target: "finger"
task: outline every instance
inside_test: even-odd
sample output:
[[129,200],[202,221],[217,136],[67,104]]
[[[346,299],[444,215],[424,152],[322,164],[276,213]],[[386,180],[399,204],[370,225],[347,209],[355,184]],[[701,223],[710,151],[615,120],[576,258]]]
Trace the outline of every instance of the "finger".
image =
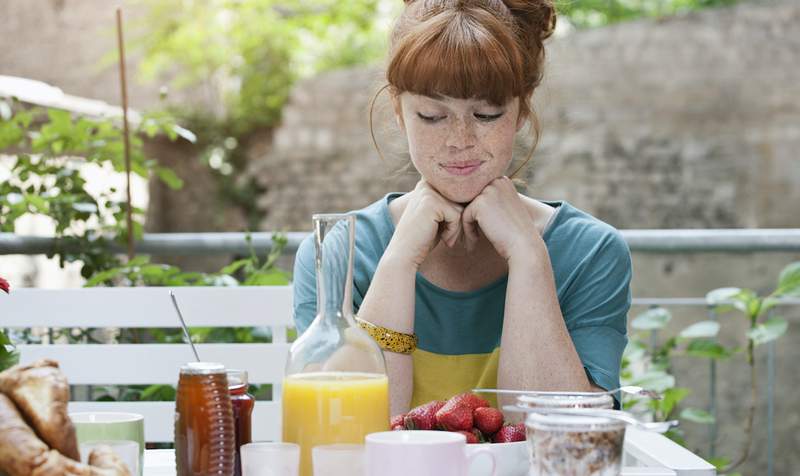
[[475,209],[472,207],[468,207],[462,214],[461,219],[464,237],[465,237],[465,241],[468,251],[472,251],[479,238],[477,229],[478,223],[475,214]]
[[455,244],[462,232],[461,216],[463,211],[461,207],[454,206],[444,208],[444,216],[445,228],[443,232],[442,237],[447,245],[451,248]]

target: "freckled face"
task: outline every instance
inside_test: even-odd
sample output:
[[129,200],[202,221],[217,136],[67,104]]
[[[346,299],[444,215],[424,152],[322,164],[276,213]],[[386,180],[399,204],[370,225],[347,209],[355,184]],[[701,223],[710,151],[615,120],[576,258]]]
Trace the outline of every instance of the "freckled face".
[[405,92],[395,99],[395,109],[399,123],[406,133],[412,162],[424,179],[446,198],[457,203],[467,203],[474,199],[488,183],[506,173],[511,161],[515,133],[520,129],[524,121],[519,117],[519,100],[515,97],[505,105],[496,106],[482,100],[472,99],[459,99],[447,97],[435,98]]

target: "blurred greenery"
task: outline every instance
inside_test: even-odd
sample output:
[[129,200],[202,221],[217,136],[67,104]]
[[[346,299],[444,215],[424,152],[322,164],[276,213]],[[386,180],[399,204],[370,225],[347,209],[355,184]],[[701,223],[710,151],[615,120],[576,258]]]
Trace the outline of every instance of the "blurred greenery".
[[570,23],[579,28],[598,27],[619,22],[651,17],[660,18],[684,12],[706,8],[732,5],[742,0],[571,0],[555,0],[559,14],[563,18],[567,18]]
[[[108,251],[112,242],[126,243],[128,234],[126,223],[127,206],[124,194],[111,185],[99,187],[88,183],[86,164],[117,172],[125,172],[124,146],[122,131],[112,120],[76,117],[66,111],[54,109],[24,109],[13,101],[0,98],[0,110],[7,112],[0,119],[0,151],[8,151],[10,177],[0,182],[0,232],[15,232],[16,220],[26,214],[46,216],[54,223],[58,257],[62,267],[65,262],[81,262],[81,276],[88,278],[97,272],[118,265],[120,260]],[[142,149],[143,138],[162,134],[176,140],[175,124],[169,115],[157,113],[145,117],[133,128],[130,138],[131,173],[144,177],[153,176],[175,190],[182,187],[182,181],[169,169],[159,166],[156,160],[145,156]],[[134,207],[132,211],[134,236],[141,236],[145,210]]]
[[[221,203],[238,207],[247,218],[249,228],[255,228],[266,211],[258,209],[256,197],[264,193],[253,178],[244,173],[248,165],[244,146],[250,137],[271,130],[278,122],[291,89],[298,80],[338,68],[379,63],[385,56],[392,22],[403,8],[402,0],[208,0],[200,2],[191,0],[135,0],[145,7],[146,13],[131,23],[130,46],[141,59],[138,72],[142,78],[152,81],[168,81],[170,89],[199,88],[208,100],[190,103],[168,102],[170,111],[187,127],[197,133],[201,159],[214,170],[217,181],[216,195]],[[593,27],[644,17],[659,17],[690,10],[731,4],[738,0],[555,0],[563,23],[569,23],[579,28]]]
[[224,119],[232,136],[240,136],[257,127],[273,125],[278,119],[292,84],[298,79],[331,69],[368,63],[380,58],[385,49],[386,33],[376,21],[380,0],[314,0],[210,0],[202,2],[182,1],[138,0],[149,8],[147,15],[134,25],[132,47],[144,55],[139,69],[143,77],[153,79],[164,73],[173,76],[172,85],[178,88],[204,82],[223,95],[225,110]]

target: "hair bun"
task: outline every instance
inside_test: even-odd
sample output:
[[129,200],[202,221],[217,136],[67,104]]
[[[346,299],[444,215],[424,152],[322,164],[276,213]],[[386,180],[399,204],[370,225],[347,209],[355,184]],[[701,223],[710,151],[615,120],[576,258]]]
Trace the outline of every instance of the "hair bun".
[[518,19],[525,30],[525,33],[532,36],[534,40],[541,41],[550,37],[555,30],[557,16],[555,7],[552,0],[503,0],[503,1],[514,17]]

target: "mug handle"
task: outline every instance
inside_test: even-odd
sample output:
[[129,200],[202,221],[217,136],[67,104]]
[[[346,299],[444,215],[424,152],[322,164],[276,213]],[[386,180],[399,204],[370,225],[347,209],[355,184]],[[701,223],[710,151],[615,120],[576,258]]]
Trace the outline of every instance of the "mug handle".
[[472,466],[473,461],[477,458],[483,455],[487,455],[491,459],[492,467],[491,471],[490,476],[496,476],[496,459],[494,454],[488,450],[482,449],[477,451],[476,451],[468,457],[468,466]]

